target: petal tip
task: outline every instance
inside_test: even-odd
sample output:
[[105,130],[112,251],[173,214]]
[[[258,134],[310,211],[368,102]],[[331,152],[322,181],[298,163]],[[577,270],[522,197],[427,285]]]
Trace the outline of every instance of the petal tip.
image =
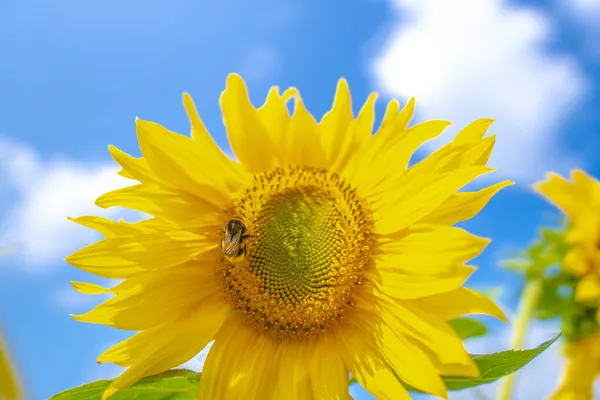
[[235,73],[231,73],[227,76],[226,81],[226,86],[229,87],[229,86],[246,87],[245,82],[241,76],[239,74]]
[[196,109],[195,104],[191,95],[187,92],[183,92],[182,97],[182,101],[187,114],[189,116],[193,114],[196,114]]

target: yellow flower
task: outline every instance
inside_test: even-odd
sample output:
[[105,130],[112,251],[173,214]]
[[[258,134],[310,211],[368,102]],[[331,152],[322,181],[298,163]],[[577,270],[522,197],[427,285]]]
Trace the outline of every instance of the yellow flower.
[[[257,109],[250,103],[244,80],[234,74],[229,76],[221,100],[224,123],[237,162],[224,155],[212,140],[187,93],[182,98],[191,123],[191,138],[171,132],[155,123],[137,119],[136,128],[143,158],[134,158],[111,146],[110,153],[122,167],[121,174],[140,183],[101,196],[96,203],[102,207],[123,206],[155,217],[138,223],[115,222],[87,215],[74,221],[103,233],[105,239],[74,253],[66,259],[76,267],[103,277],[126,279],[111,290],[87,283],[73,283],[77,290],[91,294],[109,292],[116,296],[76,320],[140,332],[101,355],[98,362],[112,362],[129,368],[106,389],[104,399],[144,377],[183,364],[214,339],[203,370],[199,399],[348,399],[349,372],[371,393],[381,399],[410,399],[397,377],[423,391],[446,399],[448,391],[439,375],[476,377],[480,372],[447,321],[462,314],[481,313],[504,319],[503,312],[487,299],[461,285],[475,269],[463,264],[478,255],[489,242],[451,225],[474,217],[497,191],[512,183],[506,181],[475,192],[456,192],[477,177],[493,170],[485,166],[494,144],[494,136],[483,137],[493,120],[480,119],[462,130],[452,142],[408,169],[411,156],[423,143],[439,135],[450,123],[436,119],[407,128],[415,107],[412,100],[402,109],[392,100],[377,131],[373,136],[375,94],[371,94],[355,119],[346,80],[340,80],[331,110],[318,123],[304,106],[296,89],[290,88],[281,95],[276,87],[270,89],[264,105]],[[290,117],[286,103],[294,101],[294,112]]]
[[560,384],[556,392],[549,397],[549,400],[593,400],[593,385],[596,378],[600,371],[600,331],[596,331],[595,333],[574,342],[565,344],[564,353],[567,359],[564,373]]
[[1,334],[0,337],[0,400],[17,400],[21,399],[21,392],[19,382],[12,362],[7,351],[5,344],[3,342]]
[[571,182],[556,174],[550,172],[545,181],[539,183],[534,186],[536,190],[561,209],[567,217],[569,224],[565,239],[572,247],[563,260],[563,268],[582,278],[576,289],[576,301],[587,301],[600,299],[600,183],[579,169],[571,172]]

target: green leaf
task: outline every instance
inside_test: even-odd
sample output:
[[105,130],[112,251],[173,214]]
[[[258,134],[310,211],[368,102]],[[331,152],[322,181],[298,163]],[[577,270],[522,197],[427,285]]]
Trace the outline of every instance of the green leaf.
[[[111,400],[129,400],[133,399],[142,400],[196,400],[200,379],[200,374],[193,371],[182,369],[168,371],[142,380],[133,386],[111,397]],[[54,396],[49,400],[100,400],[103,392],[110,384],[111,380],[101,380],[68,390]]]
[[[537,348],[526,350],[511,350],[485,355],[472,355],[481,373],[480,378],[448,377],[442,377],[449,391],[455,391],[475,387],[493,382],[499,379],[512,374],[525,366],[552,345],[562,334],[559,334],[552,339],[541,344]],[[420,392],[420,391],[402,382],[408,391],[415,392]]]
[[460,390],[490,383],[515,372],[522,368],[551,346],[560,336],[560,333],[556,337],[541,344],[537,348],[526,350],[511,350],[485,355],[474,355],[473,358],[478,366],[482,376],[478,378],[447,377],[443,378],[449,390]]
[[481,322],[477,320],[471,318],[463,317],[459,317],[448,321],[451,326],[458,334],[463,340],[471,338],[483,336],[487,333],[487,329],[485,325]]

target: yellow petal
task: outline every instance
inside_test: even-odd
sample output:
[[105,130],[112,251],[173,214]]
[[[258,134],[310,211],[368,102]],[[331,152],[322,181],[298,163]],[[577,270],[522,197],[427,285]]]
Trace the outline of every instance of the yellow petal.
[[390,148],[390,145],[400,138],[404,136],[410,116],[412,116],[412,111],[408,117],[411,106],[414,110],[414,99],[411,99],[407,105],[403,109],[399,114],[398,112],[399,104],[397,100],[393,100],[388,103],[384,117],[378,130],[371,141],[368,150],[370,156],[382,153]]
[[461,188],[476,178],[494,170],[487,167],[479,166],[466,168],[433,176],[428,179],[425,177],[419,181],[415,180],[416,176],[408,175],[398,181],[395,188],[388,186],[390,190],[376,206],[374,213],[376,220],[376,229],[381,235],[399,231],[421,220],[438,208],[451,196]]
[[[276,364],[278,360],[274,359],[274,346],[268,342],[270,338],[264,338],[234,316],[226,321],[215,337],[215,341],[210,350],[203,367],[202,384],[199,388],[198,399],[202,400],[231,398],[236,400],[255,396],[255,392],[241,392],[250,388],[257,390],[264,370],[256,368],[264,367],[268,363]],[[268,361],[254,350],[260,350],[271,357]],[[243,369],[254,364],[254,369]],[[268,376],[271,381],[277,377]]]
[[564,352],[567,359],[561,381],[557,391],[548,398],[551,400],[585,400],[594,398],[594,390],[593,385],[598,373],[597,365],[600,356],[597,342],[599,338],[597,334],[595,334],[574,342],[565,344]]
[[74,289],[83,294],[92,295],[103,294],[110,293],[111,289],[105,288],[99,285],[91,283],[71,281],[71,285],[72,285]]
[[358,139],[367,140],[365,139],[370,139],[373,133],[373,129],[375,118],[375,104],[378,96],[377,93],[371,93],[368,97],[366,101],[361,109],[358,114],[356,120],[356,124],[355,133]]
[[353,120],[352,104],[348,84],[345,79],[339,79],[335,96],[331,110],[324,115],[319,124],[319,131],[328,164],[333,165],[346,141],[354,139],[346,134],[350,124]]
[[382,134],[386,129],[390,127],[396,118],[399,110],[399,103],[396,99],[392,99],[387,105],[385,113],[380,125],[375,135]]
[[575,297],[576,300],[582,302],[588,301],[596,299],[600,297],[600,280],[597,276],[593,275],[587,275],[579,282],[576,288]]
[[277,150],[267,130],[260,121],[257,111],[250,102],[246,85],[240,76],[236,74],[230,74],[227,79],[226,88],[222,94],[220,100],[223,118],[229,140],[234,153],[248,172],[253,173],[259,173],[270,169],[276,166],[276,158]]
[[96,200],[95,204],[102,208],[123,207],[142,212],[163,219],[174,222],[183,227],[204,226],[213,226],[222,223],[223,209],[205,199],[193,196],[186,192],[175,189],[167,189],[158,185],[146,184],[140,184],[112,191],[102,195]]
[[67,262],[78,268],[106,278],[126,278],[142,271],[160,268],[164,268],[183,263],[199,254],[210,250],[207,243],[199,236],[189,232],[182,232],[175,231],[171,232],[148,233],[142,232],[135,235],[118,237],[103,240],[79,250],[66,258]]
[[454,290],[463,285],[476,268],[466,266],[448,270],[434,270],[419,274],[400,270],[386,270],[380,271],[375,275],[368,274],[377,284],[378,289],[395,299],[411,299],[425,297]]
[[[405,136],[405,132],[414,114],[415,106],[415,100],[412,96],[397,115],[392,115],[392,112],[398,110],[398,104],[396,100],[392,100],[388,105],[381,127],[375,136],[379,136],[381,140],[381,147],[385,148],[401,138]],[[410,135],[412,139],[415,136]]]
[[345,399],[348,392],[349,377],[349,373],[344,364],[343,359],[339,354],[340,347],[332,334],[326,333],[312,342],[305,352],[305,356],[307,359],[306,367],[310,378],[310,384],[312,388],[312,394],[314,399]]
[[181,318],[165,325],[153,332],[152,339],[144,345],[138,344],[135,350],[139,352],[130,358],[130,367],[112,382],[103,394],[102,400],[106,400],[116,393],[129,387],[145,377],[157,374],[182,364],[189,360],[199,352],[212,340],[226,318],[230,308],[223,302],[207,302],[194,309]]
[[235,362],[235,354],[234,357],[234,369],[237,373],[236,386],[236,393],[239,399],[243,400],[248,398],[249,394],[255,394],[256,398],[267,398],[272,397],[277,383],[276,374],[279,369],[278,359],[276,357],[278,347],[276,342],[269,337],[265,335],[256,334],[256,332],[246,332],[245,335],[250,338],[249,345],[243,345],[245,353],[243,357],[236,357],[240,361]]
[[299,93],[293,88],[288,90],[287,95],[294,99],[294,109],[290,124],[286,133],[286,148],[289,159],[285,161],[291,165],[311,165],[317,167],[327,167],[326,156],[320,141],[317,122],[305,107]]
[[122,167],[118,174],[124,177],[137,180],[144,183],[159,183],[170,187],[171,185],[154,174],[150,168],[147,162],[144,158],[135,158],[112,145],[108,145],[108,149],[113,159]]
[[472,166],[485,165],[489,159],[495,143],[495,135],[493,135],[482,139],[482,140],[462,150],[462,154],[454,160],[454,162],[447,165],[445,170],[449,171],[455,169]]
[[405,231],[388,237],[383,236],[380,245],[383,253],[378,264],[378,270],[401,270],[409,272],[421,273],[436,270],[443,270],[463,264],[479,255],[491,240],[476,236],[460,228],[442,225],[424,224],[415,224]]
[[176,229],[174,228],[176,227],[166,221],[154,218],[133,223],[129,223],[122,221],[117,222],[100,217],[92,216],[81,216],[83,217],[73,218],[68,217],[69,220],[78,224],[97,231],[106,238],[113,238],[122,235],[130,235],[135,234],[141,231],[152,232],[162,232]]
[[410,396],[404,387],[396,377],[385,361],[377,346],[375,339],[372,332],[362,332],[358,326],[348,324],[345,329],[336,329],[334,333],[337,341],[342,347],[342,356],[347,368],[360,385],[372,395],[379,400],[411,400]]
[[467,288],[461,287],[452,291],[428,297],[410,300],[406,300],[407,304],[413,304],[418,307],[429,310],[433,313],[447,320],[461,316],[471,314],[483,314],[493,316],[507,323],[505,313],[491,300]]
[[66,217],[71,221],[91,229],[95,230],[101,234],[106,238],[118,236],[124,234],[131,234],[133,228],[127,225],[118,223],[101,217],[93,216],[81,216],[83,217],[74,218]]
[[417,346],[401,333],[393,332],[389,327],[384,325],[381,329],[380,335],[384,354],[388,363],[403,382],[426,393],[431,394],[440,398],[447,399],[447,389],[438,372],[433,365],[426,354]]
[[233,179],[226,171],[216,171],[214,166],[216,161],[210,157],[210,153],[205,153],[198,142],[190,138],[170,131],[158,124],[148,121],[137,119],[136,124],[139,143],[143,155],[154,174],[174,186],[202,199],[209,199],[217,205],[227,204],[230,199],[229,189],[225,182],[224,178]]
[[279,88],[274,86],[269,89],[266,100],[263,105],[257,109],[257,116],[261,124],[266,131],[275,149],[273,156],[279,160],[279,164],[284,164],[288,161],[286,158],[288,150],[286,134],[291,119],[289,113],[286,103],[286,98],[279,94]]
[[514,181],[504,181],[475,192],[465,192],[455,193],[443,203],[433,212],[424,218],[421,222],[426,222],[440,224],[451,225],[471,219],[479,213],[487,204],[494,195],[504,188],[514,184]]
[[357,160],[357,157],[372,139],[372,134],[375,115],[375,103],[377,95],[373,93],[368,98],[363,107],[360,111],[357,119],[351,122],[345,134],[347,137],[343,142],[338,155],[329,170],[342,173],[348,168],[353,168]]
[[[371,192],[377,189],[386,181],[395,181],[405,171],[414,152],[426,142],[440,135],[451,123],[447,121],[435,120],[423,122],[405,130],[405,120],[398,116],[388,129],[375,135],[363,151],[357,157],[356,165],[351,171],[350,175],[355,182],[367,192]],[[379,171],[387,171],[386,175],[382,173],[378,178],[368,171]]]
[[582,208],[582,203],[584,203],[586,199],[585,193],[580,189],[574,186],[563,177],[551,172],[546,175],[546,180],[538,183],[534,185],[534,189],[543,195],[562,210],[569,218],[573,219],[577,218]]
[[353,376],[355,376],[360,385],[378,400],[411,400],[412,398],[393,373],[388,369],[379,364],[374,365],[370,365],[366,363],[356,363],[354,368]]
[[411,158],[415,151],[421,147],[426,142],[442,134],[447,127],[452,123],[444,120],[431,120],[417,124],[410,128],[400,137],[396,140],[394,144],[390,144],[390,152],[394,151],[398,158],[395,164],[399,170],[403,170],[407,168]]
[[573,273],[578,276],[582,276],[589,273],[591,265],[588,258],[588,254],[586,250],[583,246],[575,246],[569,251],[568,251],[563,260],[563,267],[564,269]]
[[241,182],[249,178],[239,164],[225,155],[215,142],[200,118],[192,98],[188,93],[183,93],[183,103],[191,125],[191,136],[200,146],[207,160],[211,160],[214,163],[212,167],[217,171],[221,171],[224,182],[230,191],[234,191],[238,189]]
[[126,367],[130,366],[133,360],[138,357],[151,342],[152,337],[154,336],[156,332],[164,328],[166,324],[163,324],[152,329],[141,331],[108,349],[97,358],[97,362],[101,364],[110,362],[122,367]]
[[398,115],[395,122],[395,129],[406,130],[411,120],[414,115],[415,107],[415,98],[411,96]]
[[277,385],[274,394],[274,398],[284,398],[292,400],[304,400],[299,394],[308,381],[308,373],[305,358],[306,346],[301,343],[291,341],[289,342],[280,344],[280,357],[278,361],[279,367],[279,373],[277,377]]
[[589,197],[590,202],[598,204],[600,200],[600,182],[587,174],[583,171],[578,169],[574,169],[571,173],[571,178],[575,186]]
[[383,319],[393,332],[404,335],[413,340],[413,344],[418,347],[428,355],[430,360],[442,376],[479,377],[480,373],[473,359],[467,352],[461,339],[443,318],[436,315],[434,310],[418,307],[410,302],[402,301],[395,301],[387,299],[382,301]]
[[[99,305],[89,312],[79,315],[72,315],[77,321],[105,325],[127,330],[140,330],[149,329],[187,314],[202,303],[215,296],[219,283],[212,274],[193,264],[182,267],[180,266],[164,270],[158,270],[137,274],[118,286],[113,290],[117,295]],[[136,290],[125,290],[132,287]]]
[[490,118],[483,118],[472,122],[460,131],[456,136],[452,142],[456,145],[463,145],[479,141],[487,131],[491,125],[495,120]]
[[453,227],[429,225],[423,225],[414,226],[401,236],[391,237],[388,242],[382,242],[381,247],[382,254],[377,257],[376,269],[373,273],[380,289],[391,296],[397,298],[407,299],[427,296],[452,290],[461,285],[472,272],[473,268],[463,267],[464,263],[480,254],[489,241],[470,234],[462,229]]
[[0,398],[7,400],[21,400],[23,397],[21,385],[17,376],[14,364],[10,358],[5,344],[0,335]]

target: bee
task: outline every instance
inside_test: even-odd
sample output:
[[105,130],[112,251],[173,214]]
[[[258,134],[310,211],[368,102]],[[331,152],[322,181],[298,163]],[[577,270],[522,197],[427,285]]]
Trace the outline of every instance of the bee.
[[223,237],[221,241],[222,256],[233,262],[240,261],[245,258],[247,250],[245,240],[253,235],[246,234],[247,228],[240,218],[232,218],[225,224],[223,231]]

